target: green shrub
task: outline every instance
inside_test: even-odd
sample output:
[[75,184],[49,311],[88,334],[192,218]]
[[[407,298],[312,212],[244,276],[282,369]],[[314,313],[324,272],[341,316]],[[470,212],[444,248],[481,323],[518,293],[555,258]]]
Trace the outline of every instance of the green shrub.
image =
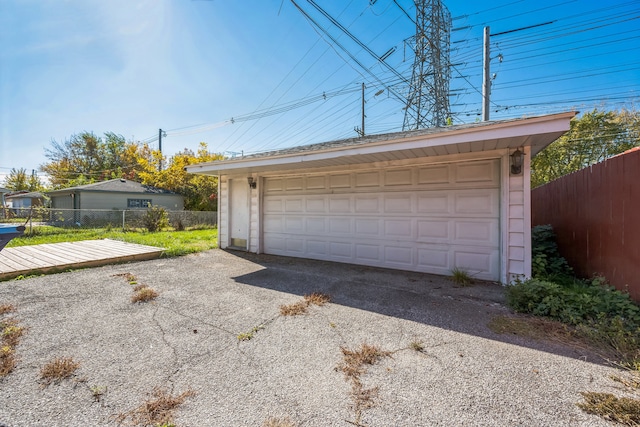
[[573,269],[570,267],[565,258],[560,255],[556,241],[556,236],[551,225],[540,225],[532,228],[532,274],[534,278],[551,279],[556,282],[560,281],[571,283],[573,280]]
[[167,211],[163,207],[152,205],[151,204],[148,208],[146,213],[143,217],[143,222],[146,229],[150,232],[154,232],[162,230],[164,228],[168,227],[169,224]]
[[537,279],[531,279],[524,282],[520,282],[507,288],[507,303],[515,311],[553,318],[572,325],[598,322],[604,319],[612,319],[618,317],[624,320],[626,326],[630,331],[640,327],[640,308],[630,299],[628,294],[623,293],[610,286],[602,285],[600,279],[585,283],[577,282],[572,286],[561,286],[556,283]]

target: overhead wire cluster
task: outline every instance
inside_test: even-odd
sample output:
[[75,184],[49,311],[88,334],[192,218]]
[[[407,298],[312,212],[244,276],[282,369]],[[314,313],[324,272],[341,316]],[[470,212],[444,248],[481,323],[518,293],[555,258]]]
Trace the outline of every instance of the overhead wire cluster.
[[[592,107],[613,108],[630,104],[640,96],[637,76],[639,71],[640,5],[637,1],[618,2],[590,10],[576,7],[576,0],[571,0],[544,6],[518,0],[452,17],[450,72],[451,70],[450,101],[453,124],[477,120],[481,113],[482,49],[482,27],[489,26],[497,34],[491,39],[492,63],[492,119],[497,119]],[[253,112],[228,117],[221,121],[165,130],[169,138],[214,131],[222,127],[231,127],[224,137],[211,141],[210,148],[218,152],[240,151],[247,153],[358,136],[353,130],[361,118],[361,83],[365,84],[365,111],[368,133],[383,133],[401,130],[415,54],[404,42],[415,33],[415,3],[411,0],[370,0],[366,3],[350,1],[323,5],[314,0],[289,0],[318,38]],[[529,17],[534,28],[512,33],[512,19]],[[159,138],[156,134],[139,142],[152,144]],[[610,76],[606,83],[593,83],[593,78]],[[542,21],[549,25],[534,26]]]

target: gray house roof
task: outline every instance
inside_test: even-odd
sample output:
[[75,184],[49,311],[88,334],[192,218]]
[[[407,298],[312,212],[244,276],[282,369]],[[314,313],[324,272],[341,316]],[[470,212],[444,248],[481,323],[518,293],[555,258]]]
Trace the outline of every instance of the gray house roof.
[[53,195],[66,194],[72,192],[99,192],[122,193],[156,194],[177,194],[168,190],[158,188],[142,184],[134,181],[123,179],[114,179],[106,181],[66,188],[49,192],[46,194]]
[[30,198],[33,199],[41,199],[44,197],[43,193],[39,192],[29,192],[25,193],[21,193],[9,195],[5,195],[5,199],[15,199],[19,198],[26,199]]

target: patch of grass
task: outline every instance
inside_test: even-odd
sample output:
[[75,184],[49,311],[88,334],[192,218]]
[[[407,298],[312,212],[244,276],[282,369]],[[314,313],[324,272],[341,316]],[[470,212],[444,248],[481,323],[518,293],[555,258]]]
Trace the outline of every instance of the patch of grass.
[[134,426],[172,426],[175,413],[184,402],[190,397],[195,396],[196,392],[190,389],[182,393],[175,396],[165,389],[161,388],[155,388],[147,400],[146,400],[139,406],[127,412],[120,414],[116,417],[116,422],[120,424],[125,423]]
[[280,418],[270,417],[262,424],[262,427],[296,427],[296,426],[291,420],[289,417]]
[[451,271],[450,279],[455,283],[460,286],[468,286],[472,284],[472,278],[468,271],[458,267],[454,267]]
[[49,243],[69,242],[85,240],[110,239],[166,248],[163,257],[170,257],[205,251],[217,247],[217,228],[198,229],[181,231],[143,232],[124,232],[105,228],[93,229],[71,229],[47,226],[33,228],[38,231],[33,235],[24,235],[13,239],[6,247],[11,247]]
[[299,302],[287,305],[280,305],[280,314],[284,316],[293,316],[305,314],[308,312],[308,304],[304,301],[299,301]]
[[582,395],[585,401],[577,404],[581,409],[588,413],[597,415],[607,420],[617,422],[624,425],[633,426],[640,425],[640,400],[624,397],[619,398],[609,393],[583,392]]
[[309,305],[314,304],[312,305],[322,306],[331,301],[331,297],[327,294],[314,292],[308,295],[304,295],[304,299],[308,306]]
[[53,383],[58,383],[65,379],[72,377],[77,369],[80,367],[80,363],[75,361],[70,357],[58,357],[43,366],[40,372],[40,377],[44,385],[47,386]]
[[337,368],[344,373],[346,379],[350,382],[352,387],[351,392],[352,404],[355,414],[355,420],[353,424],[360,426],[360,424],[364,410],[373,406],[378,393],[378,387],[370,388],[365,388],[361,380],[361,376],[366,373],[366,365],[373,365],[385,357],[390,357],[392,353],[388,351],[382,351],[377,346],[369,345],[364,342],[358,350],[350,350],[342,346],[343,361],[339,364]]
[[151,288],[145,285],[137,285],[136,289],[131,297],[131,302],[134,303],[148,302],[158,297],[158,292]]
[[23,335],[25,328],[20,326],[18,320],[11,318],[0,321],[0,329],[1,337],[3,345],[8,345],[13,347],[17,346],[20,337]]

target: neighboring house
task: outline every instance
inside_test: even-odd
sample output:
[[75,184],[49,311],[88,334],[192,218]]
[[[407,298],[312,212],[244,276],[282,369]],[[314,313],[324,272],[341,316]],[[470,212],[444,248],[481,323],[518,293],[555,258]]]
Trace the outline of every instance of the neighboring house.
[[8,205],[14,210],[23,209],[30,209],[31,207],[44,206],[44,197],[43,193],[39,192],[17,192],[9,195],[5,196],[5,200]]
[[[219,246],[263,253],[358,264],[447,275],[456,267],[467,270],[473,277],[505,283],[531,274],[530,158],[566,132],[574,112],[530,118],[468,124],[342,140],[187,166],[186,170],[191,173],[219,176]],[[521,168],[511,166],[515,160],[522,161]]]
[[51,207],[55,209],[81,209],[104,210],[146,209],[149,205],[160,206],[170,210],[182,210],[184,206],[183,196],[170,191],[141,184],[137,182],[123,179],[113,179],[107,181],[56,190],[47,193],[51,198]]

